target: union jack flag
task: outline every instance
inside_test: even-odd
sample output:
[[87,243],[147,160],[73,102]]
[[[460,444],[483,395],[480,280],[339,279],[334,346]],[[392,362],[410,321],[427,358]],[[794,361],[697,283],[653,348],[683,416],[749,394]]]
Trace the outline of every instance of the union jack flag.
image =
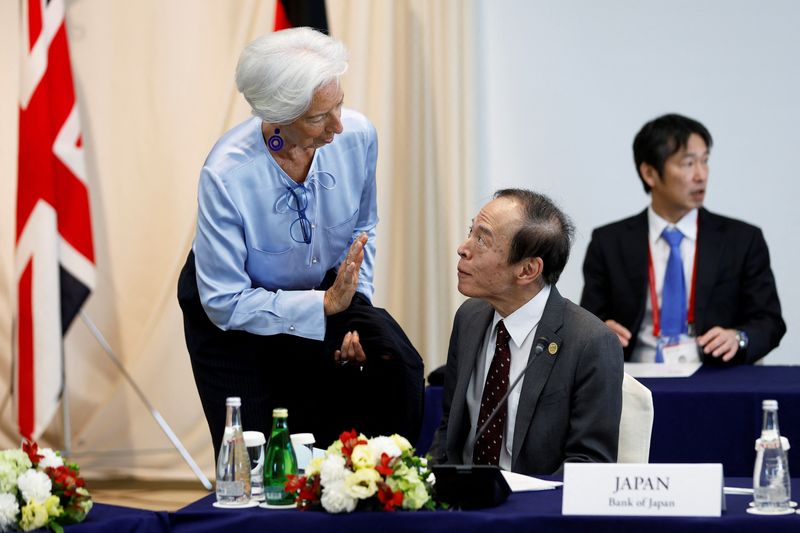
[[34,439],[41,434],[57,411],[63,388],[63,336],[95,284],[95,265],[88,193],[80,124],[71,71],[63,0],[23,0],[22,7],[21,77],[15,270],[17,297],[14,343],[14,401],[20,435]]

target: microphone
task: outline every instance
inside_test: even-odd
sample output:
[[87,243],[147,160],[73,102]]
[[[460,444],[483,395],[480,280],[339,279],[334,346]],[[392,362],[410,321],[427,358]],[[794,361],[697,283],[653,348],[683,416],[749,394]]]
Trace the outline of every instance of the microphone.
[[488,428],[491,422],[498,414],[500,410],[505,404],[510,394],[522,379],[532,364],[536,359],[544,350],[549,341],[544,337],[538,337],[535,342],[535,347],[524,370],[518,375],[514,381],[508,388],[506,392],[485,422],[476,432],[475,443],[483,435]]
[[[497,465],[468,465],[447,464],[431,466],[436,479],[437,498],[449,503],[455,507],[467,509],[497,506],[506,500],[511,490],[500,469]],[[490,423],[497,415],[500,409],[507,401],[510,394],[522,379],[536,358],[542,353],[549,342],[547,338],[541,337],[536,339],[535,347],[525,368],[510,386],[487,420],[476,433],[476,440],[486,431]]]

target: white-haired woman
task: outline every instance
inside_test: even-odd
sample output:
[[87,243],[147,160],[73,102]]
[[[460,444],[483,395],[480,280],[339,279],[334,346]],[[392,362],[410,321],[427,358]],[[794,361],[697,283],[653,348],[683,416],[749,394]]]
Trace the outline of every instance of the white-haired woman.
[[356,291],[369,301],[373,294],[374,237],[377,218],[375,178],[377,143],[375,128],[362,114],[344,108],[340,76],[347,70],[347,53],[342,43],[309,28],[295,28],[266,35],[245,48],[237,65],[236,84],[250,105],[254,116],[225,133],[209,153],[200,175],[198,217],[195,240],[179,281],[178,294],[184,314],[184,328],[195,379],[217,453],[225,424],[225,397],[242,396],[243,426],[269,433],[272,407],[289,407],[291,431],[315,431],[320,442],[346,428],[328,428],[332,401],[331,369],[347,361],[363,362],[366,358],[357,331],[343,333],[330,357],[320,356],[328,317],[349,308]]

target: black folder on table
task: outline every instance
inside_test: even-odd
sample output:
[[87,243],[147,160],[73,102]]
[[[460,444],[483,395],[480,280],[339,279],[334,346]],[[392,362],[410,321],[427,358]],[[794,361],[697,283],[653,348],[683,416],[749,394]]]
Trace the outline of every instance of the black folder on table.
[[465,509],[491,507],[498,505],[506,500],[511,491],[499,467],[492,465],[433,465],[432,470],[436,478],[435,487],[436,498],[453,506]]

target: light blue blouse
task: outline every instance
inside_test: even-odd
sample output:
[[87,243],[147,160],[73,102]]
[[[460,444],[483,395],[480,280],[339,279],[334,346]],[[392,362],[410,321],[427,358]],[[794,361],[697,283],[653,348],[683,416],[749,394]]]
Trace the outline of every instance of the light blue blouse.
[[297,243],[290,235],[290,227],[299,214],[288,207],[289,187],[297,186],[279,166],[269,153],[261,132],[261,120],[254,117],[229,130],[213,147],[201,171],[198,199],[198,222],[193,248],[195,256],[198,289],[202,304],[211,321],[223,330],[243,330],[260,335],[289,334],[317,340],[324,339],[325,321],[322,291],[313,290],[323,279],[328,270],[340,264],[354,238],[364,231],[368,237],[357,290],[371,299],[373,294],[373,269],[375,254],[375,229],[378,221],[375,176],[377,156],[377,136],[374,126],[360,113],[343,108],[342,114],[343,132],[335,137],[332,143],[316,150],[308,176],[303,184],[309,202],[305,213],[312,225],[311,244]]

